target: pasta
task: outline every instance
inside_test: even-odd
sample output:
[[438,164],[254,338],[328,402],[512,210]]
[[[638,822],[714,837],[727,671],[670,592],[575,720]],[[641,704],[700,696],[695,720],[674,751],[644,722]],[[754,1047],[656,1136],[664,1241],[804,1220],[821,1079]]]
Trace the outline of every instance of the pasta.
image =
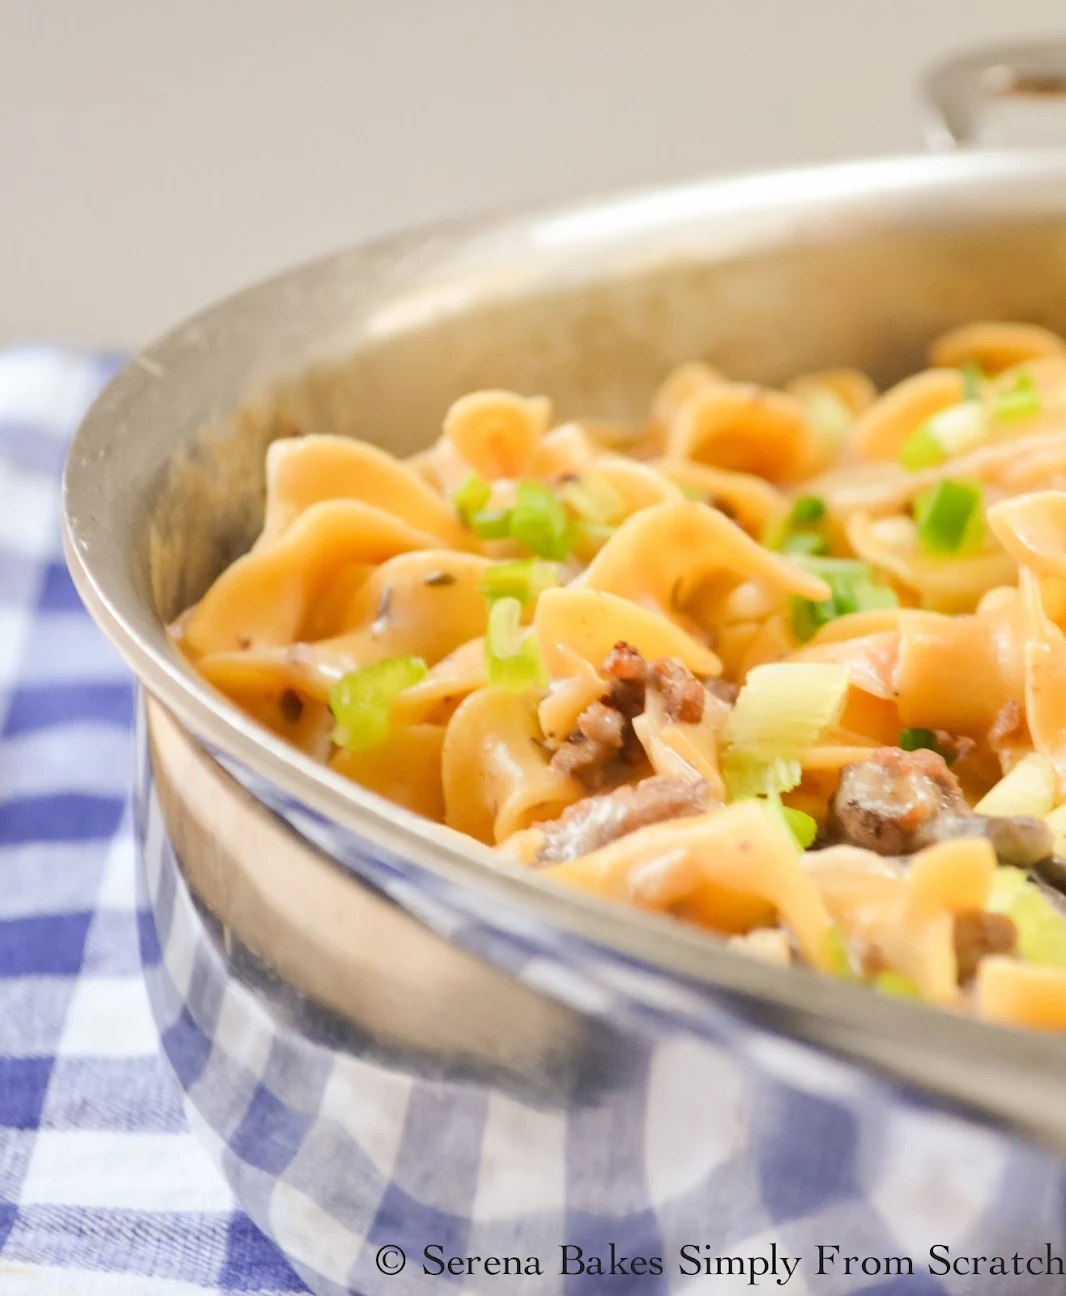
[[1036,325],[979,321],[934,339],[927,368],[880,394],[864,373],[844,368],[796,376],[780,391],[735,381],[699,361],[666,376],[642,425],[627,429],[587,420],[556,424],[546,396],[480,390],[453,403],[436,444],[406,462],[368,444],[316,432],[275,442],[267,454],[264,524],[257,540],[170,629],[180,652],[229,700],[341,777],[572,889],[672,916],[726,940],[742,956],[806,968],[893,995],[1027,1029],[1066,1030],[1066,810],[1066,342]]

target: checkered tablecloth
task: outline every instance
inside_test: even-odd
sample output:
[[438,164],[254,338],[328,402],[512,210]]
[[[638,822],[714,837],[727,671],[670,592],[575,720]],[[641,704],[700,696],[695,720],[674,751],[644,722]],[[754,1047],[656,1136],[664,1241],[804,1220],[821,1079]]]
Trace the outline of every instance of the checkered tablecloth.
[[202,1293],[286,1293],[307,1291],[281,1255],[235,1206],[230,1191],[188,1130],[177,1088],[164,1068],[139,966],[137,907],[129,813],[131,691],[128,673],[83,610],[66,571],[59,542],[59,480],[67,442],[89,402],[117,366],[117,358],[76,356],[39,347],[0,352],[0,1293],[11,1296],[186,1296]]

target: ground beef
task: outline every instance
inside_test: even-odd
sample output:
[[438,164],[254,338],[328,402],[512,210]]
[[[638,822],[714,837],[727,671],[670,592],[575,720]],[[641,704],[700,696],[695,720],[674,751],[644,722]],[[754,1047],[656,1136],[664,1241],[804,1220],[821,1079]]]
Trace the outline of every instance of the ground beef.
[[651,663],[648,683],[662,696],[668,721],[695,724],[702,719],[705,701],[704,687],[683,664],[671,659],[659,659]]
[[638,650],[624,641],[616,643],[600,668],[600,673],[611,681],[610,702],[622,715],[631,719],[644,710],[648,666],[647,662]]
[[974,813],[967,805],[957,781],[940,754],[923,749],[909,753],[893,747],[875,750],[867,760],[845,767],[831,807],[830,832],[834,839],[891,856],[909,855],[940,841],[966,837],[984,837],[991,841],[1000,863],[1028,869],[1052,854],[1052,832],[1042,820],[1021,816],[990,817]]
[[957,914],[954,927],[954,939],[959,984],[966,984],[975,976],[979,963],[986,955],[1011,954],[1016,947],[1017,931],[1015,924],[1008,915],[979,911],[970,911]]
[[1051,856],[1053,851],[1053,833],[1042,819],[1023,816],[986,816],[971,812],[963,814],[946,813],[939,816],[930,826],[931,840],[940,841],[963,837],[985,837],[991,841],[1000,864],[1029,869]]
[[845,767],[831,807],[831,829],[837,840],[876,851],[883,855],[909,855],[932,842],[931,825],[945,810],[964,815],[969,809],[956,780],[939,754],[925,749],[910,752],[888,747],[874,750],[868,759]]
[[591,742],[597,742],[607,747],[620,748],[623,744],[625,724],[624,717],[615,709],[600,702],[594,702],[582,713],[577,722],[578,730]]
[[621,640],[612,649],[601,668],[601,674],[612,681],[610,700],[614,707],[630,718],[643,712],[648,687],[655,689],[662,697],[669,720],[697,724],[702,717],[705,699],[704,685],[680,662],[668,657],[647,661],[638,650]]
[[611,649],[599,672],[612,683],[606,700],[593,703],[579,717],[576,725],[552,757],[551,767],[561,773],[578,778],[587,791],[599,791],[626,776],[643,755],[632,726],[632,720],[644,711],[649,688],[661,696],[667,720],[698,724],[703,715],[706,696],[704,685],[680,662],[665,657],[648,662],[636,648],[622,640]]
[[691,782],[671,777],[657,776],[645,779],[633,786],[625,785],[608,794],[588,797],[567,808],[557,820],[533,825],[543,831],[544,842],[536,857],[538,863],[546,864],[567,861],[597,849],[637,829],[654,823],[699,814],[710,808],[709,787],[705,782]]
[[579,717],[575,728],[550,760],[551,767],[558,772],[575,777],[589,790],[598,790],[607,785],[613,766],[633,728],[620,712],[598,700],[590,705]]

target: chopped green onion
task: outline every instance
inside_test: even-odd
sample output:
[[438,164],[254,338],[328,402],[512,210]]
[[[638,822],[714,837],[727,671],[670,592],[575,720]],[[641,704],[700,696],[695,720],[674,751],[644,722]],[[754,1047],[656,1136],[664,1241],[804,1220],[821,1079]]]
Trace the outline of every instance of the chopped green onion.
[[1050,966],[1066,966],[1066,917],[1055,908],[1037,886],[1026,880],[1024,870],[1000,867],[995,872],[989,910],[1005,914],[1013,920],[1017,929],[1017,952],[1025,962]]
[[389,735],[391,704],[397,695],[425,677],[427,670],[425,662],[418,657],[392,657],[346,674],[332,685],[329,695],[329,705],[337,721],[332,740],[338,746],[358,752],[380,745]]
[[626,502],[613,487],[601,477],[593,473],[578,480],[566,483],[560,492],[560,499],[574,511],[584,522],[599,526],[613,526],[618,524],[626,513]]
[[942,756],[947,764],[953,764],[954,756],[941,746],[934,732],[926,728],[914,727],[903,729],[899,736],[898,745],[902,750],[910,752],[922,749],[930,750]]
[[780,552],[788,554],[814,556],[823,555],[828,552],[829,545],[825,537],[815,532],[805,531],[797,531],[783,537],[778,547]]
[[1042,409],[1042,403],[1034,382],[1030,374],[1023,372],[1018,374],[1013,388],[1001,393],[996,397],[991,416],[1001,422],[1026,418],[1039,414]]
[[842,616],[858,612],[876,610],[898,606],[898,599],[892,588],[876,585],[873,580],[873,570],[867,563],[857,560],[815,557],[804,560],[803,566],[821,577],[830,585],[832,592],[828,599],[819,601],[808,600],[793,596],[791,600],[791,618],[793,633],[800,642],[807,642],[823,625]]
[[855,604],[855,611],[871,611],[895,608],[899,606],[899,600],[894,590],[887,586],[876,586],[872,580],[866,577],[855,578],[851,586],[850,597]]
[[899,462],[911,472],[940,465],[950,458],[975,448],[985,439],[987,428],[984,408],[980,400],[967,395],[966,399],[937,413],[908,437],[899,451]]
[[515,539],[539,557],[561,561],[571,552],[579,529],[571,520],[562,504],[548,487],[537,481],[529,480],[518,483],[514,506],[509,509],[484,507],[491,496],[491,487],[475,473],[471,473],[456,493],[454,501],[463,521],[481,540]]
[[763,545],[785,553],[812,555],[826,554],[829,549],[828,540],[815,529],[825,516],[826,510],[824,502],[816,496],[804,496],[797,499],[786,517],[773,521],[769,524],[763,537]]
[[470,519],[469,524],[476,535],[482,540],[507,538],[510,534],[510,527],[511,515],[510,510],[500,509],[483,509],[473,514]]
[[484,650],[486,670],[490,684],[516,691],[521,691],[533,687],[546,687],[548,680],[535,636],[529,632],[523,637],[520,625],[521,606],[517,598],[501,597],[494,602],[490,610]]
[[985,440],[987,433],[986,419],[983,404],[979,401],[964,401],[935,414],[925,426],[938,443],[945,457],[950,458],[973,449]]
[[978,365],[972,361],[968,361],[961,366],[961,374],[963,382],[964,396],[965,401],[975,401],[980,399],[982,385],[985,376]]
[[983,491],[980,482],[973,483],[944,479],[933,488],[916,496],[913,503],[918,542],[926,553],[935,556],[955,556],[965,553],[972,553],[981,547],[984,539]]
[[831,599],[816,602],[793,596],[790,601],[791,607],[791,628],[797,640],[801,643],[807,643],[821,627],[841,614],[837,610],[835,601]]
[[869,565],[861,559],[826,557],[809,560],[801,564],[804,568],[821,577],[831,584],[840,580],[868,577],[873,573]]
[[533,559],[521,560],[494,563],[485,570],[479,583],[479,591],[490,603],[501,598],[516,598],[523,606],[545,590],[558,584],[555,568],[550,564]]
[[467,524],[473,516],[485,507],[491,497],[492,487],[474,470],[464,480],[453,497],[453,502],[461,519]]
[[754,753],[731,748],[723,754],[721,770],[730,797],[733,801],[753,798],[772,797],[791,790],[801,782],[802,770],[798,760],[781,758],[765,759]]
[[825,502],[821,498],[814,496],[803,496],[796,499],[791,510],[789,521],[792,526],[802,526],[814,524],[822,520],[826,512]]
[[820,388],[801,398],[808,418],[816,433],[827,447],[834,448],[840,444],[850,431],[855,419],[854,413],[844,400],[831,390],[824,388]]
[[910,978],[902,974],[890,970],[879,973],[874,981],[874,988],[879,992],[888,996],[910,1000],[920,1000],[922,996],[917,984]]
[[548,487],[537,481],[522,481],[517,488],[515,504],[510,513],[509,533],[512,537],[541,558],[556,560],[565,559],[573,547],[574,529],[564,507]]
[[750,671],[729,714],[725,735],[727,743],[740,749],[769,757],[780,755],[787,759],[813,743],[825,729],[836,723],[843,709],[849,685],[848,667],[837,663],[779,662],[756,666]]
[[751,796],[775,796],[798,785],[802,773],[798,757],[803,749],[813,744],[820,734],[839,719],[850,683],[847,667],[833,663],[790,663],[769,663],[751,669],[734,705],[726,726],[722,773],[733,800]]
[[910,435],[901,448],[898,457],[900,464],[905,468],[913,472],[940,465],[946,460],[947,456],[942,446],[928,426],[923,425]]
[[817,823],[813,817],[802,811],[782,804],[779,790],[772,790],[760,799],[787,828],[801,850],[806,850],[811,846],[817,835]]
[[817,836],[818,828],[816,820],[807,813],[793,807],[783,806],[782,813],[787,825],[795,838],[801,850],[807,850],[813,843]]

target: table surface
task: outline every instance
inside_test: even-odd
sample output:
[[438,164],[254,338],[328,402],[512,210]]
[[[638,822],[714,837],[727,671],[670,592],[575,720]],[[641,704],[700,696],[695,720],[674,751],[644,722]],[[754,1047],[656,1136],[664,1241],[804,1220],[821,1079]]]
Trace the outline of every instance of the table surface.
[[922,148],[922,117],[913,88],[922,68],[951,50],[1008,36],[1042,35],[1062,25],[1062,0],[659,0],[542,0],[503,5],[496,0],[301,0],[182,0],[181,4],[132,5],[123,0],[5,0],[0,11],[0,343],[30,339],[124,346],[141,342],[206,302],[289,263],[390,228],[495,204],[667,177]]

